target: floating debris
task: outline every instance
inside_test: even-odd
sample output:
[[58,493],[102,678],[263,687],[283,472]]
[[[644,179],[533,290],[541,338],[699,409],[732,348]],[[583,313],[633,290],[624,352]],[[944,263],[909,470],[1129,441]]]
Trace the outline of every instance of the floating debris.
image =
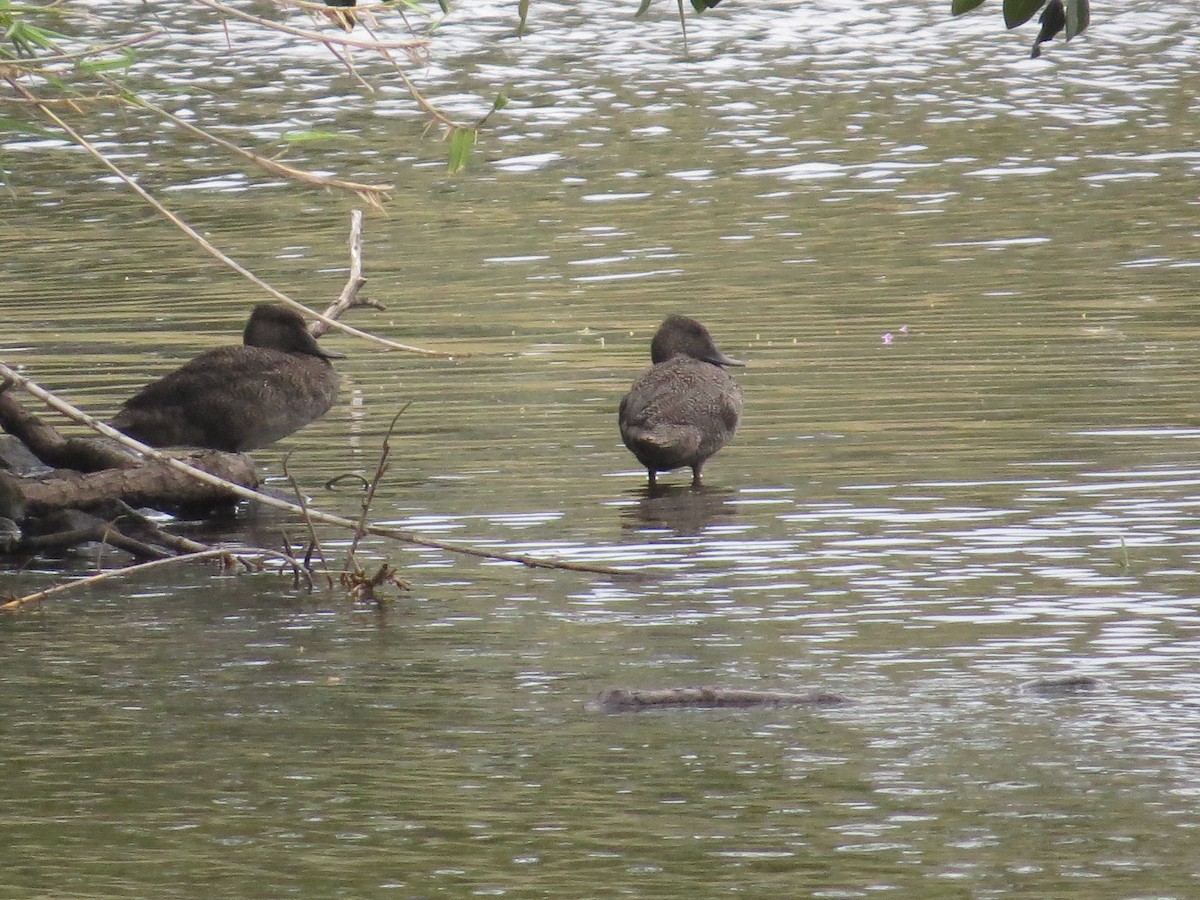
[[1106,683],[1100,679],[1089,675],[1079,674],[1066,674],[1068,675],[1044,677],[1025,682],[1020,687],[1021,692],[1047,698],[1056,698],[1100,690],[1106,687]]
[[805,693],[727,689],[712,687],[676,688],[650,690],[632,690],[614,689],[603,692],[597,699],[586,704],[589,709],[608,713],[640,711],[654,709],[698,708],[748,708],[759,707],[840,705],[852,702],[848,698],[830,692],[816,691]]

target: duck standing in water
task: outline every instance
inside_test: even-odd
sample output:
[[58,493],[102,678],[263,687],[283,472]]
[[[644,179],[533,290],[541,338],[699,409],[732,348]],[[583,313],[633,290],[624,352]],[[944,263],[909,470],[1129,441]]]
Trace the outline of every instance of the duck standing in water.
[[328,360],[338,355],[322,351],[298,314],[279,306],[264,304],[255,307],[244,331],[242,346],[216,348],[202,353],[182,367],[147,386],[125,402],[110,424],[131,437],[155,447],[194,447],[236,452],[266,447],[327,413],[338,393],[338,376]]
[[624,444],[648,470],[650,489],[656,487],[656,474],[689,465],[693,471],[692,487],[700,487],[702,465],[732,437],[739,423],[743,400],[742,390],[723,367],[745,365],[719,351],[707,329],[694,319],[676,315],[667,318],[654,336],[651,347],[652,367],[637,379],[619,406],[619,427]]

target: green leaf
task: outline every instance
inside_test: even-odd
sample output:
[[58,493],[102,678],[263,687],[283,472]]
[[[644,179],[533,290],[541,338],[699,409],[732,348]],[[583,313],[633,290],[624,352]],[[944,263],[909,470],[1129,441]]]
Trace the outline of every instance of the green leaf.
[[79,71],[86,74],[93,74],[106,72],[119,69],[126,69],[132,66],[136,60],[136,56],[132,51],[127,49],[121,53],[120,58],[103,60],[82,60],[76,65]]
[[362,140],[358,136],[343,134],[335,132],[318,130],[287,131],[280,136],[281,140],[290,143],[301,143],[328,140],[343,142],[347,141]]
[[690,0],[694,10],[698,13],[702,13],[706,10],[707,6],[704,0]]
[[1044,4],[1046,0],[1004,0],[1003,11],[1006,28],[1013,29],[1023,24],[1033,17]]
[[448,160],[448,174],[455,174],[466,166],[471,151],[477,139],[477,132],[474,128],[456,127],[451,130],[450,137],[450,150]]
[[65,40],[65,36],[61,34],[34,26],[19,19],[12,22],[5,35],[16,47],[18,54],[25,55],[33,55],[36,49],[53,49],[55,40]]
[[958,16],[967,13],[981,5],[986,0],[952,0],[951,7],[952,16]]
[[518,5],[519,22],[517,31],[518,35],[523,35],[525,31],[529,9],[530,0],[519,0]]
[[498,93],[493,102],[493,111],[498,111],[504,109],[508,102],[508,91],[507,86]]
[[652,0],[641,0],[638,10],[634,13],[634,18],[642,17],[648,10],[651,4]]
[[14,119],[0,117],[0,134],[26,134],[41,137],[49,137],[61,139],[62,135],[37,126],[30,123]]
[[1064,40],[1068,41],[1073,37],[1084,32],[1088,26],[1090,18],[1089,0],[1064,0],[1064,5],[1067,23],[1065,29]]

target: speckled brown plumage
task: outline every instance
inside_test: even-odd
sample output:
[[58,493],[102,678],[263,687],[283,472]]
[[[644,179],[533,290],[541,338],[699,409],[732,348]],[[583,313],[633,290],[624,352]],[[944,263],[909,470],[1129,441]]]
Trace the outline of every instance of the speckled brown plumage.
[[682,316],[671,316],[662,324],[652,343],[652,367],[640,376],[620,403],[619,430],[626,446],[648,470],[649,485],[655,487],[657,472],[688,466],[693,470],[693,486],[700,486],[702,466],[735,434],[742,409],[743,397],[741,388],[722,367],[744,365],[720,352],[706,329],[698,321]]
[[182,367],[152,383],[128,400],[110,424],[132,437],[155,447],[197,447],[228,451],[241,451],[262,448],[288,435],[327,413],[338,392],[338,378],[326,355],[308,331],[302,318],[288,309],[265,304],[255,308],[245,329],[242,346],[217,348],[201,354]]

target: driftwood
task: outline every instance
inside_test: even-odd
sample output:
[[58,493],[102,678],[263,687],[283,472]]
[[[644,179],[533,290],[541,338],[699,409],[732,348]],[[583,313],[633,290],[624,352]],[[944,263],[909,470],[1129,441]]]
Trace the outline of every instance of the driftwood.
[[[161,462],[151,461],[133,468],[112,469],[100,472],[74,473],[57,470],[51,475],[35,479],[19,479],[0,473],[0,495],[19,497],[17,503],[24,508],[25,516],[43,516],[51,511],[68,508],[89,509],[101,503],[120,500],[134,507],[150,507],[167,511],[209,509],[233,504],[238,498],[227,491],[199,481]],[[252,459],[244,454],[232,454],[210,451],[187,457],[188,465],[251,489],[259,484]]]
[[651,690],[632,690],[614,689],[606,691],[588,705],[592,709],[608,713],[633,712],[656,709],[695,708],[742,708],[796,706],[829,706],[850,703],[849,699],[837,694],[819,691],[804,693],[726,689],[715,687],[675,688]]
[[1084,693],[1101,691],[1108,685],[1099,678],[1084,674],[1073,673],[1059,676],[1048,676],[1028,681],[1020,685],[1020,692],[1050,699],[1069,697]]

